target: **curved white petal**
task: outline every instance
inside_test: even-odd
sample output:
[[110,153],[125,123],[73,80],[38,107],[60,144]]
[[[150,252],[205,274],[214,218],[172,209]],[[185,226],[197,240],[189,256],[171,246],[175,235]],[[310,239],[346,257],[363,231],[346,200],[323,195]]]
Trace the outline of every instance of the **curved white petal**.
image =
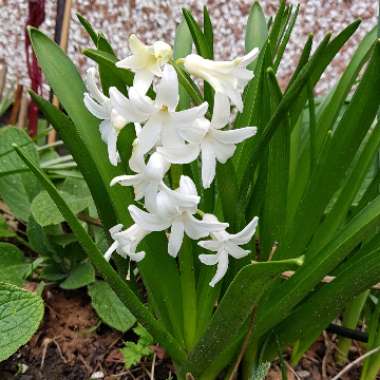
[[131,157],[129,161],[129,165],[132,170],[137,173],[143,172],[146,167],[144,159],[144,153],[141,148],[138,139],[134,139],[136,140],[133,143],[133,147]]
[[244,128],[222,131],[224,130],[214,130],[213,133],[214,138],[218,140],[220,142],[226,144],[237,144],[257,134],[257,128],[255,127],[245,127]]
[[128,209],[133,220],[138,225],[143,229],[147,231],[160,231],[164,230],[170,226],[170,222],[158,216],[144,211],[140,209],[134,205],[129,205]]
[[248,250],[245,250],[237,245],[230,242],[226,242],[225,245],[225,249],[227,250],[228,254],[235,258],[236,259],[240,259],[247,256],[252,251]]
[[200,150],[200,146],[197,144],[184,144],[177,147],[172,147],[168,148],[160,147],[157,148],[157,152],[161,154],[170,162],[174,164],[183,164],[193,162],[199,156]]
[[199,203],[200,202],[200,198],[198,195],[194,195],[184,194],[178,191],[170,189],[169,187],[164,184],[166,183],[161,183],[161,187],[163,191],[167,192],[169,196],[173,199],[173,203],[175,203],[178,207],[185,208],[192,208],[196,207]]
[[205,189],[209,188],[215,177],[216,169],[216,158],[213,150],[206,142],[202,144],[201,149],[202,174],[202,182],[203,186]]
[[118,135],[115,129],[112,129],[109,134],[108,137],[107,146],[108,150],[108,154],[110,162],[113,166],[117,166],[118,162],[120,162],[120,158],[119,154],[117,150],[117,139]]
[[142,94],[146,94],[150,87],[152,83],[154,78],[154,74],[150,71],[145,69],[140,69],[142,70],[136,70],[133,82],[133,87],[137,89]]
[[113,253],[114,252],[116,251],[119,245],[116,241],[112,243],[112,244],[105,253],[104,256],[103,256],[106,261],[109,261]]
[[103,94],[99,89],[96,82],[96,69],[94,68],[89,68],[87,72],[86,81],[85,80],[86,86],[86,87],[92,98],[98,102],[100,104],[104,104],[102,103],[109,101],[108,97]]
[[254,217],[246,227],[241,231],[235,234],[231,234],[230,237],[230,241],[236,244],[241,245],[247,244],[252,238],[256,231],[259,219],[258,217]]
[[177,124],[176,127],[179,135],[185,140],[190,143],[195,144],[199,144],[207,133],[211,125],[209,120],[203,118],[196,119],[191,125],[185,124],[186,125],[181,124]]
[[246,66],[255,60],[259,53],[259,49],[257,48],[258,47],[254,48],[248,53],[241,58],[241,64],[245,66]]
[[156,88],[156,102],[160,107],[166,105],[170,111],[174,111],[179,101],[179,97],[178,80],[176,72],[174,68],[170,65],[165,65],[164,68],[162,78]]
[[183,242],[184,234],[184,226],[182,222],[177,220],[178,221],[174,221],[171,227],[170,236],[169,234],[168,251],[169,255],[173,257],[177,257],[178,253],[179,252]]
[[162,123],[159,117],[152,116],[143,127],[139,135],[138,142],[139,140],[139,147],[143,153],[147,153],[150,150],[159,142],[162,127]]
[[216,240],[205,240],[203,241],[199,241],[197,244],[201,247],[208,250],[216,252],[219,250],[222,243]]
[[199,220],[194,217],[194,216],[187,212],[183,217],[184,224],[186,233],[189,237],[195,240],[208,236],[210,232],[221,231],[228,227],[228,223],[211,223]]
[[228,97],[225,95],[217,92],[215,93],[214,102],[213,113],[211,121],[212,127],[216,129],[221,129],[229,123],[230,119],[230,103]]
[[186,123],[184,124],[192,123],[198,118],[200,118],[204,116],[207,111],[208,107],[208,104],[209,103],[205,102],[200,105],[189,109],[177,112],[171,114],[171,116],[176,123]]
[[183,194],[189,195],[196,196],[198,195],[196,187],[193,181],[190,177],[185,175],[181,175],[179,183],[179,191]]
[[198,256],[198,257],[201,262],[202,263],[206,265],[211,266],[216,265],[218,262],[218,255],[214,254],[202,254]]
[[129,255],[128,255],[132,261],[139,262],[143,260],[145,256],[145,252],[143,251],[139,251],[141,252],[133,253],[129,253]]
[[213,139],[211,143],[210,141],[209,143],[213,150],[213,152],[215,156],[219,162],[224,164],[228,159],[232,157],[235,151],[236,147],[234,144],[226,144],[222,143],[215,139]]
[[130,87],[128,91],[128,95],[132,105],[134,106],[137,111],[143,114],[150,115],[155,113],[156,109],[152,100],[137,88],[135,87]]
[[110,186],[114,186],[115,184],[119,184],[123,186],[132,186],[136,184],[137,183],[141,182],[142,178],[142,176],[141,174],[138,174],[134,175],[123,175],[115,177],[111,180]]
[[105,119],[109,119],[110,117],[110,112],[108,108],[101,105],[94,100],[92,98],[87,92],[86,94],[85,92],[83,101],[85,105],[89,112],[95,116],[96,118],[104,120]]
[[142,122],[146,120],[149,116],[148,112],[143,112],[140,110],[126,97],[115,87],[111,87],[109,91],[112,105],[115,109],[123,118],[129,122]]
[[217,266],[217,270],[214,276],[209,284],[212,288],[213,287],[223,278],[226,273],[228,269],[228,254],[223,251],[219,253],[219,257]]

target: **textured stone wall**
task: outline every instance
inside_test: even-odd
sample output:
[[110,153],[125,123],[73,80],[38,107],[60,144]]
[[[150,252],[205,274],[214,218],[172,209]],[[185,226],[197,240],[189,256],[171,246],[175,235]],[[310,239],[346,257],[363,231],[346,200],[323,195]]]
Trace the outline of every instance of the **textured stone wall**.
[[[175,27],[181,17],[181,7],[189,7],[199,16],[203,5],[207,4],[214,24],[216,41],[215,52],[218,58],[231,58],[242,53],[244,37],[243,30],[252,0],[212,0],[206,1],[170,0],[74,0],[68,53],[83,72],[90,63],[80,52],[82,48],[90,46],[88,38],[76,20],[75,13],[79,12],[89,19],[97,29],[102,30],[108,37],[121,58],[128,54],[127,38],[130,33],[135,33],[147,42],[162,39],[170,43],[173,41]],[[318,88],[322,92],[327,88],[331,87],[352,53],[355,45],[376,23],[377,0],[301,0],[301,12],[290,44],[287,51],[280,73],[281,78],[285,80],[296,64],[300,51],[309,33],[314,33],[317,43],[327,31],[337,32],[354,19],[359,18],[363,20],[359,30],[348,44],[345,49],[329,68]],[[24,26],[27,14],[27,0],[0,0],[0,60],[5,60],[8,66],[8,77],[10,81],[18,80],[27,85],[28,81],[25,66],[24,41]],[[55,22],[56,1],[46,0],[46,20],[41,28],[52,36]],[[278,0],[260,0],[267,15],[273,15],[278,5]]]

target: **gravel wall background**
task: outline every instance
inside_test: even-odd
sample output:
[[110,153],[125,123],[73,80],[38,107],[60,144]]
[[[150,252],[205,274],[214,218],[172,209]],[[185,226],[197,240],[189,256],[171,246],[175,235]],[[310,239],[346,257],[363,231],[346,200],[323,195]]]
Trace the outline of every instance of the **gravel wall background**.
[[[90,46],[89,39],[76,20],[75,13],[79,12],[89,19],[93,25],[107,35],[121,58],[128,54],[127,38],[130,33],[135,33],[147,42],[162,39],[172,44],[175,27],[181,17],[181,7],[189,7],[200,16],[203,5],[207,4],[214,24],[216,41],[215,53],[218,58],[229,59],[241,54],[243,50],[244,39],[243,30],[252,0],[211,0],[207,1],[169,0],[74,0],[68,53],[83,72],[90,63],[80,52],[82,48]],[[351,55],[356,44],[376,23],[378,0],[301,0],[301,12],[280,72],[281,77],[284,82],[297,62],[300,51],[309,33],[314,33],[316,42],[320,41],[324,34],[330,31],[336,33],[353,20],[359,18],[363,20],[359,30],[347,45],[345,49],[333,63],[319,85],[319,92],[323,92],[332,85]],[[27,0],[0,0],[0,59],[7,63],[9,81],[19,81],[28,86],[25,64],[24,43],[24,26],[27,15]],[[56,1],[46,0],[46,19],[41,28],[53,37],[56,8]],[[273,15],[278,5],[278,0],[260,0],[267,15]],[[294,4],[299,2],[291,0]]]

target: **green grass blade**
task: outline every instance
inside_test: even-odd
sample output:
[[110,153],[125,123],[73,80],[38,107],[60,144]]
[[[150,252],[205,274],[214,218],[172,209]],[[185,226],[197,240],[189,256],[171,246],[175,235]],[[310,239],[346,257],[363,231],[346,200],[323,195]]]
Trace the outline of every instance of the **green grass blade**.
[[89,21],[83,16],[81,14],[77,13],[77,17],[79,21],[85,30],[86,30],[94,44],[97,45],[98,38],[98,34],[93,28]]

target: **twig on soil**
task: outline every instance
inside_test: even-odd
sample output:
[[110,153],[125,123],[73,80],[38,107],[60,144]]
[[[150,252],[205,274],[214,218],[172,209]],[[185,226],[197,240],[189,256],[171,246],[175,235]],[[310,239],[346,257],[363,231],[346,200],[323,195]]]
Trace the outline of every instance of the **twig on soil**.
[[345,367],[333,378],[330,380],[339,380],[340,377],[344,374],[350,370],[359,363],[361,362],[368,357],[380,351],[380,346],[376,348],[371,350],[364,354],[359,357]]
[[42,344],[43,345],[43,349],[42,354],[40,368],[41,369],[43,368],[48,348],[51,343],[54,343],[61,358],[64,363],[68,363],[67,362],[58,343],[55,339],[56,338],[51,339],[49,338],[45,338]]
[[155,367],[156,359],[156,353],[154,353],[152,363],[150,376],[150,380],[154,380]]
[[324,380],[328,380],[327,375],[327,361],[332,351],[332,345],[326,332],[323,332],[324,340],[325,345],[326,349],[322,362],[322,366],[321,370],[322,374],[322,379]]
[[301,380],[301,379],[298,375],[297,373],[291,365],[286,361],[285,362],[285,363],[287,367],[294,375],[296,379],[297,380]]

